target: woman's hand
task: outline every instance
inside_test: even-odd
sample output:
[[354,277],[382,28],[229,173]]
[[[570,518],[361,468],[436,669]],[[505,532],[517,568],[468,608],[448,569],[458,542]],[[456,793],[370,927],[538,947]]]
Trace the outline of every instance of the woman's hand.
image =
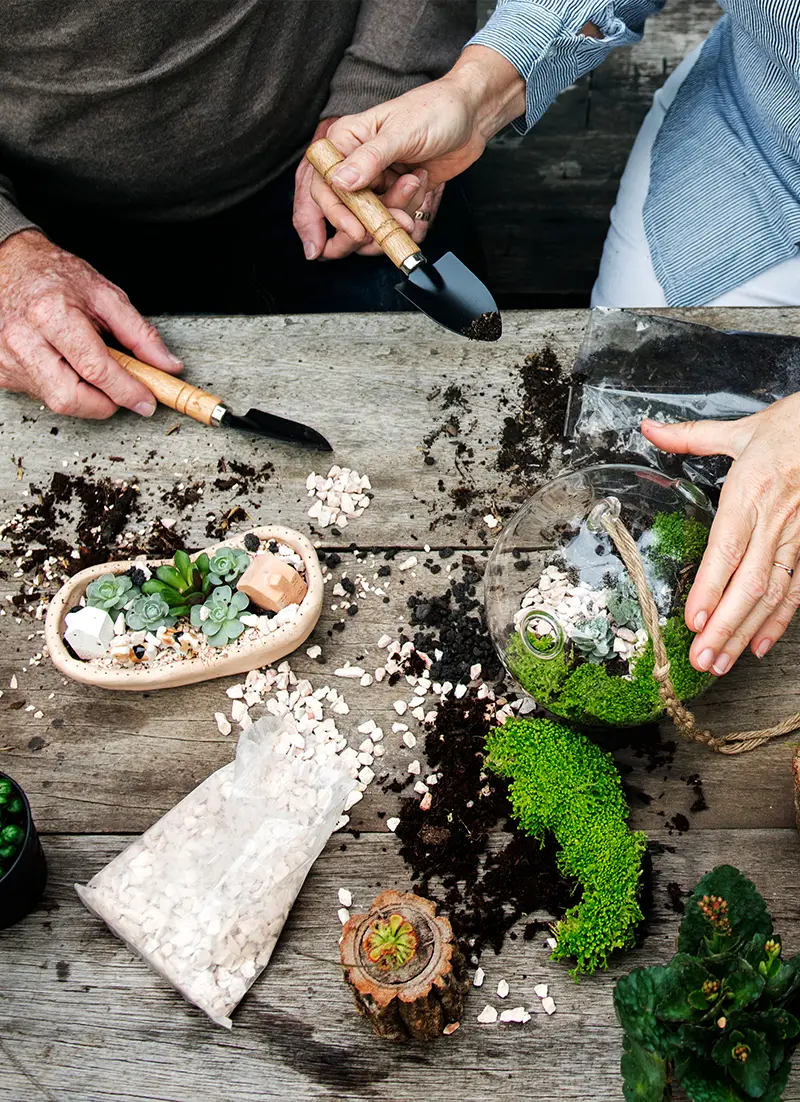
[[[304,156],[296,171],[293,224],[301,240],[306,258],[310,260],[321,258],[327,260],[340,259],[354,252],[368,256],[380,255],[381,250],[363,228],[358,220],[323,182]],[[412,174],[403,166],[394,164],[383,172],[374,189],[395,218],[418,244],[423,241],[438,210],[445,184],[432,188],[427,187],[427,172],[423,170]],[[321,121],[312,139],[328,136],[337,119],[330,118]],[[334,237],[327,238],[326,217],[338,228]],[[413,216],[417,209],[430,215],[429,219],[418,219]],[[343,151],[346,143],[335,142]],[[332,131],[329,135],[333,141],[336,136]],[[319,202],[314,198],[315,192],[319,197]]]
[[[525,111],[525,85],[517,69],[498,52],[483,46],[468,46],[448,75],[357,115],[343,116],[331,125],[326,135],[347,159],[335,171],[332,181],[345,192],[369,186],[380,192],[387,207],[397,195],[401,216],[397,219],[406,230],[416,229],[415,239],[420,241],[419,228],[407,215],[415,209],[428,209],[418,200],[433,191],[432,212],[436,208],[443,184],[469,167],[481,155],[489,138]],[[324,255],[342,255],[342,250],[363,247],[366,235],[358,221],[317,174],[312,175],[311,196],[318,208],[317,219],[323,214],[339,232],[328,243]],[[412,188],[416,179],[419,193],[408,202],[401,189]],[[308,239],[298,225],[302,240]]]
[[697,633],[689,655],[695,668],[721,675],[728,672],[749,642],[753,654],[762,658],[785,631],[800,602],[800,572],[792,578],[800,553],[800,394],[794,394],[751,416],[733,421],[703,421],[666,425],[644,420],[641,431],[659,449],[673,453],[701,455],[725,454],[734,460],[722,490],[718,511],[713,523],[706,552],[686,604],[685,616],[688,627]]

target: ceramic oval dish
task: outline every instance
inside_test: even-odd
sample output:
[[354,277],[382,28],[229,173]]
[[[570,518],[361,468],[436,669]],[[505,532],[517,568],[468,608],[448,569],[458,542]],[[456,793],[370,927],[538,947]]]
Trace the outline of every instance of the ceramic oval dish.
[[[249,530],[262,541],[276,540],[294,550],[303,560],[307,590],[296,619],[277,628],[267,636],[222,647],[215,654],[213,648],[206,649],[200,655],[160,667],[143,664],[131,667],[98,668],[90,662],[72,658],[63,643],[66,615],[79,601],[89,583],[105,573],[123,573],[137,563],[132,560],[99,564],[79,572],[61,587],[49,605],[45,625],[45,643],[54,666],[63,674],[79,682],[108,689],[135,691],[148,690],[184,685],[224,676],[236,676],[276,661],[296,649],[311,634],[321,614],[324,589],[321,569],[315,549],[307,537],[284,526],[272,525]],[[243,549],[245,536],[251,533],[244,532],[205,549],[210,556],[222,548]],[[151,569],[172,561],[166,559],[147,562]],[[196,558],[202,550],[190,557]]]

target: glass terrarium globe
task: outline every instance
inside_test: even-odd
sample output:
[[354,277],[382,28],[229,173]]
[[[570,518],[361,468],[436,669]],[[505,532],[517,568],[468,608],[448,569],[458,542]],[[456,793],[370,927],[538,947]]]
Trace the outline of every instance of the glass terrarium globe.
[[655,603],[677,694],[684,703],[694,698],[714,679],[693,669],[688,656],[693,636],[684,621],[685,602],[704,551],[714,509],[702,491],[687,481],[669,478],[653,470],[630,465],[600,465],[562,475],[540,488],[507,525],[490,556],[485,577],[486,620],[499,656],[513,677],[543,709],[555,716],[587,727],[632,726],[654,720],[665,711],[653,675],[653,648],[643,622],[636,589],[601,518],[606,509],[620,518],[636,543]]

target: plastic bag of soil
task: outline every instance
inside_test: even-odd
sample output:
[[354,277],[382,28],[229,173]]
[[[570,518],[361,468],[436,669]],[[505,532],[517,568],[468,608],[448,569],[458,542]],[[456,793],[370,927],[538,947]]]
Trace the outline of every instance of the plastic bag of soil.
[[714,490],[721,485],[732,461],[727,457],[670,456],[656,449],[639,431],[643,418],[666,422],[706,419],[734,419],[752,414],[781,397],[800,389],[800,339],[784,336],[743,332],[727,332],[700,325],[620,310],[593,310],[573,372],[583,381],[579,399],[571,402],[566,435],[573,441],[572,464],[581,466],[591,463],[630,463],[649,465],[673,477],[686,477]]
[[83,886],[75,885],[81,900],[157,972],[216,1023],[231,1028],[230,1014],[267,964],[296,897],[312,865],[327,842],[354,782],[357,760],[352,749],[337,753],[335,742],[313,744],[311,736],[301,737],[291,717],[260,719],[240,736],[235,761],[214,773]]

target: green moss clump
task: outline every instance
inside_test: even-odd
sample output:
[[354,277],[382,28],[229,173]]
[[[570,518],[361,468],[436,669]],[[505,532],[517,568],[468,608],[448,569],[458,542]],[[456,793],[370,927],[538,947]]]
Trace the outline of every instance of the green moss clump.
[[564,875],[578,878],[584,889],[581,902],[569,910],[556,929],[557,945],[552,959],[575,959],[574,976],[607,967],[610,952],[634,947],[636,926],[644,919],[639,902],[643,857],[647,842],[645,834],[631,832],[627,825],[629,811],[613,759],[579,733],[558,723],[542,719],[511,719],[490,733],[487,743],[487,767],[510,780],[509,792],[514,814],[525,832],[539,839],[551,832],[561,848],[557,864]]
[[[539,659],[528,651],[518,633],[510,640],[506,653],[506,661],[514,677],[539,704],[560,717],[589,725],[633,726],[656,720],[664,710],[656,682],[652,675],[654,660],[652,643],[648,643],[634,665],[631,679],[608,673],[605,666],[586,663],[577,664],[568,646],[560,655],[548,660]],[[673,616],[661,628],[670,663],[673,683],[680,700],[690,701],[713,682],[712,674],[698,672],[690,665],[689,652],[693,636],[681,616]]]
[[673,564],[699,564],[708,541],[709,530],[702,522],[678,512],[660,513],[655,516],[652,527],[654,541],[650,551],[651,556],[657,560],[667,560]]

